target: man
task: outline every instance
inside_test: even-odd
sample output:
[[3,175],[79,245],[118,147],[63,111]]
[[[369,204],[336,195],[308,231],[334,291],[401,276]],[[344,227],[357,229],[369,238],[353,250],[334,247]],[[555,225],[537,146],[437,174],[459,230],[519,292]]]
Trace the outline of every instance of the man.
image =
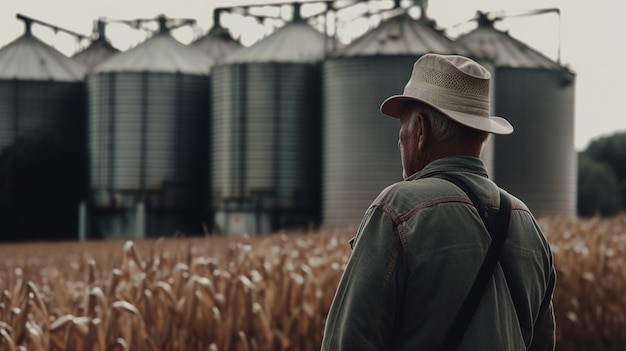
[[[403,94],[387,98],[380,107],[384,114],[399,119],[401,124],[398,143],[402,160],[404,181],[392,185],[383,191],[367,210],[355,238],[351,243],[353,251],[339,285],[327,318],[322,350],[439,350],[455,317],[478,273],[491,241],[482,219],[464,191],[452,182],[436,177],[441,174],[453,174],[467,185],[487,208],[496,212],[500,206],[499,188],[489,179],[484,165],[479,157],[488,134],[511,134],[514,128],[506,120],[489,114],[489,94],[490,74],[483,66],[463,56],[427,54],[418,59]],[[499,258],[457,350],[554,350],[555,328],[552,304],[555,275],[550,247],[531,213],[522,201],[507,194],[512,204],[508,234]]]

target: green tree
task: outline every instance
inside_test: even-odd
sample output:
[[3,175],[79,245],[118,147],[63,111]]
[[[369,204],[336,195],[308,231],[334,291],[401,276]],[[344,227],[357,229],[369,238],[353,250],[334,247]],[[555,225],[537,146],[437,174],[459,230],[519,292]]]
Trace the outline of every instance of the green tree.
[[621,200],[622,207],[626,209],[626,131],[621,131],[592,141],[584,152],[589,157],[593,160],[607,165],[614,173],[620,186]]
[[580,216],[587,217],[596,215],[609,216],[619,213],[622,209],[620,189],[620,185],[614,172],[610,166],[604,163],[596,161],[584,153],[579,153],[578,164],[578,212]]

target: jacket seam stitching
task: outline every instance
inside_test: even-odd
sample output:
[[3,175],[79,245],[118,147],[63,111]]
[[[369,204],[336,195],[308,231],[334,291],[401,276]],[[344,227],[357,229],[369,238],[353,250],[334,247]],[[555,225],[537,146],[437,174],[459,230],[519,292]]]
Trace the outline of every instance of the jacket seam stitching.
[[[395,256],[394,258],[396,265],[400,264],[404,265],[404,271],[407,272],[408,267],[407,260],[410,259],[407,254],[407,249],[408,245],[406,231],[403,225],[402,226],[403,222],[394,210],[390,207],[388,203],[383,202],[378,205],[384,213],[388,215],[392,222],[397,235],[399,241],[399,245],[400,253],[396,250],[394,252]],[[400,261],[400,257],[403,257],[404,259]],[[392,274],[392,272],[387,272],[388,274]]]
[[445,198],[440,198],[422,203],[416,207],[412,209],[402,216],[398,217],[399,222],[397,223],[405,222],[409,220],[419,212],[424,209],[430,207],[443,203],[454,203],[452,202],[463,203],[473,205],[471,201],[468,199],[460,197],[443,197]]
[[397,263],[399,254],[398,255],[398,250],[393,250],[393,255],[391,256],[385,272],[384,280],[379,289],[378,299],[375,311],[376,321],[380,320],[379,316],[382,314],[383,301],[387,298],[385,296],[388,291]]

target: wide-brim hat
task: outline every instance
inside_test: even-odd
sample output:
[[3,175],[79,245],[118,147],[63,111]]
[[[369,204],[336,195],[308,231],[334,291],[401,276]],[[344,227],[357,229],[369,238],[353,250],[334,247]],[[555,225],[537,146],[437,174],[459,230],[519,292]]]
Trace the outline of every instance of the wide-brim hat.
[[509,134],[513,132],[513,126],[504,118],[490,115],[489,91],[491,74],[487,69],[478,63],[464,56],[452,55],[425,54],[415,62],[411,77],[405,87],[402,95],[395,95],[388,98],[382,103],[380,109],[383,114],[399,119],[406,101],[418,101],[428,105],[461,124],[479,130],[496,134]]

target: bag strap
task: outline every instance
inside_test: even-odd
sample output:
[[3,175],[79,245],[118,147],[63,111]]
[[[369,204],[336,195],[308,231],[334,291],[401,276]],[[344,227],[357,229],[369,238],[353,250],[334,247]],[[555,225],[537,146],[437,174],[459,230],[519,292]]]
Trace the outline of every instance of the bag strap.
[[482,264],[479,272],[475,280],[457,314],[444,340],[441,350],[446,351],[456,350],[462,339],[472,319],[500,258],[504,243],[508,234],[511,210],[511,203],[509,197],[500,189],[500,208],[494,222],[489,219],[489,213],[487,209],[472,190],[459,178],[450,174],[437,174],[432,177],[440,178],[451,182],[457,186],[467,194],[477,210],[492,239],[491,243]]

